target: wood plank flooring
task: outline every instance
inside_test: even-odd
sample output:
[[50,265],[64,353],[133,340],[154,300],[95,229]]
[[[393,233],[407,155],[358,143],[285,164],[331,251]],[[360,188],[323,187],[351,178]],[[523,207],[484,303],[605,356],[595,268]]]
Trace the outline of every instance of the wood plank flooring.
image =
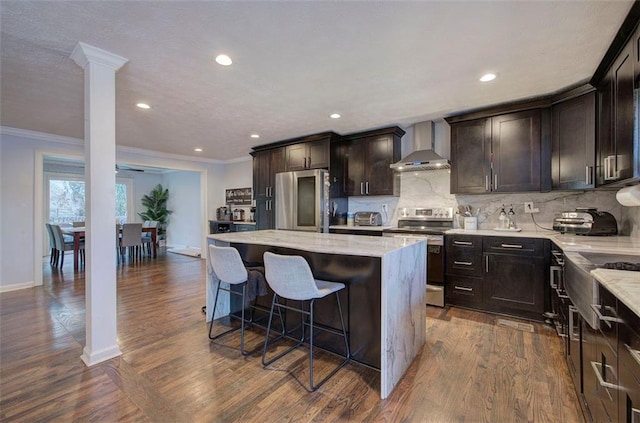
[[[315,393],[307,393],[308,369],[306,349],[298,350],[264,370],[258,354],[245,358],[238,353],[239,336],[237,332],[212,343],[207,336],[207,327],[200,309],[205,303],[205,265],[200,259],[162,252],[158,258],[118,266],[118,339],[123,355],[88,369],[80,359],[85,338],[84,273],[73,274],[71,259],[62,272],[44,263],[45,286],[0,294],[0,422],[281,422],[286,421],[451,422],[584,422],[562,353],[561,341],[550,328],[534,323],[534,333],[496,325],[497,316],[453,308],[427,308],[427,343],[389,399],[379,400],[379,373],[351,362]],[[329,355],[318,358],[318,377],[337,361]],[[247,338],[248,348],[261,342],[265,332],[253,328]]]

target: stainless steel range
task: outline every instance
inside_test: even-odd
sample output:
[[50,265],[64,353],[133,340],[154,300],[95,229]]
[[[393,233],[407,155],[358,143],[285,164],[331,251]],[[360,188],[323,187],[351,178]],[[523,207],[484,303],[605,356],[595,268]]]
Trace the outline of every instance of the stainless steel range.
[[427,241],[427,271],[426,292],[427,304],[444,307],[444,232],[453,228],[453,221],[454,217],[453,208],[399,208],[398,227],[383,230],[383,236],[422,238]]

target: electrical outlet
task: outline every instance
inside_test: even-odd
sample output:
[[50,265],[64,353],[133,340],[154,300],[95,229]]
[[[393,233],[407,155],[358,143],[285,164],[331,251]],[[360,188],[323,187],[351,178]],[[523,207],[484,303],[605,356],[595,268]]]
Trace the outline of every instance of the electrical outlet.
[[524,205],[524,209],[525,213],[538,213],[540,209],[534,208],[534,203],[532,202],[525,202]]

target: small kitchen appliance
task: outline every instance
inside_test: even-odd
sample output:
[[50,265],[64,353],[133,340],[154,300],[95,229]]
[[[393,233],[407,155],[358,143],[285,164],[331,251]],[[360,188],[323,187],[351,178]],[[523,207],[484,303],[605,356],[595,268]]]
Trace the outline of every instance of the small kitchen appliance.
[[230,211],[226,206],[221,206],[223,207],[218,207],[216,210],[216,220],[221,221],[231,220]]
[[577,235],[597,236],[614,235],[618,234],[617,226],[617,222],[614,216],[607,212],[599,211],[595,208],[576,208],[575,211],[570,211],[562,212],[560,216],[554,219],[553,229],[562,233],[573,233]]
[[363,212],[355,212],[354,217],[354,226],[382,226],[382,220],[380,212],[374,212],[367,211]]
[[244,221],[244,218],[245,212],[243,209],[237,208],[233,210],[233,221]]

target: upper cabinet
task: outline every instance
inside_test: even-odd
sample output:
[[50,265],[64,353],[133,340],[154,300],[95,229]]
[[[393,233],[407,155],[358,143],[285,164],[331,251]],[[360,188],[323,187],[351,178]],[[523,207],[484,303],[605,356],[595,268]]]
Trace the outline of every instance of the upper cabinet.
[[597,87],[597,127],[596,152],[596,186],[613,185],[621,185],[640,180],[640,150],[639,146],[640,96],[640,30],[638,26],[640,19],[640,2],[635,2],[591,80],[591,84]]
[[274,184],[275,186],[275,174],[281,172],[285,171],[285,147],[280,147],[253,152],[253,184],[256,212],[256,229],[271,229],[275,227],[274,201],[275,197]]
[[545,110],[536,108],[512,113],[500,114],[466,121],[463,117],[449,119],[451,126],[451,194],[473,194],[493,192],[508,192],[537,191],[548,189],[549,181],[548,167],[541,164],[543,154],[549,161],[548,133],[549,119]]
[[285,148],[286,162],[286,169],[290,171],[321,168],[329,168],[330,156],[329,151],[330,145],[329,136],[323,139],[315,141],[303,142],[286,146]]
[[552,108],[552,189],[584,189],[595,188],[595,133],[596,99],[595,90],[590,92],[555,103]]
[[390,164],[400,160],[401,148],[401,138],[405,133],[400,127],[392,127],[383,129],[348,135],[343,138],[340,154],[342,159],[342,163],[336,163],[342,174],[338,177],[332,178],[332,182],[341,183],[343,196],[392,195],[399,195],[399,175],[390,168]]

